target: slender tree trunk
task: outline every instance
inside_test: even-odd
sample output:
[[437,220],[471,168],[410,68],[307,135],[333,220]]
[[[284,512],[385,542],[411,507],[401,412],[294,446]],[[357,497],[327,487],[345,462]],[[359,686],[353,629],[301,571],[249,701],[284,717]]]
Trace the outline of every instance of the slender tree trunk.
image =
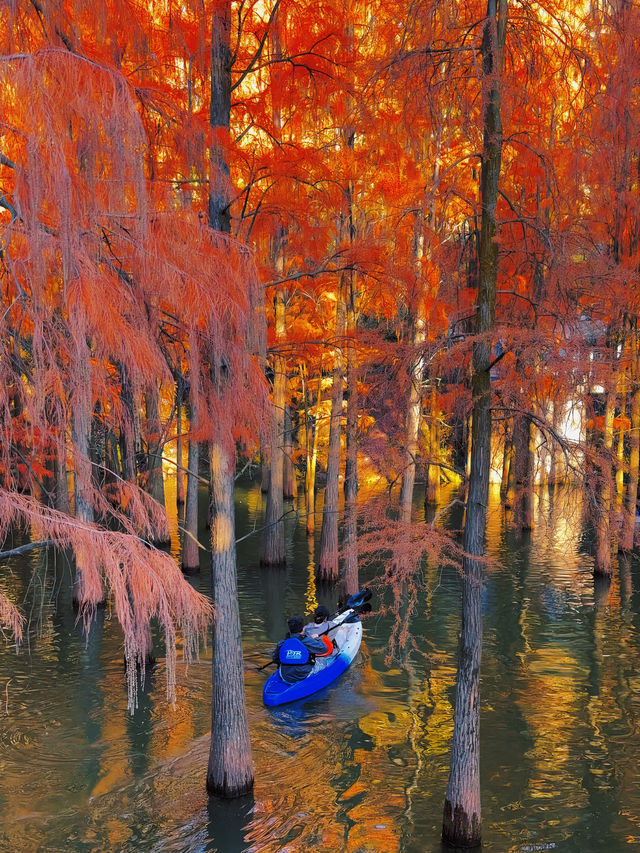
[[424,310],[421,302],[418,306],[414,320],[413,335],[414,355],[410,371],[410,389],[406,412],[405,455],[400,494],[400,519],[404,522],[410,522],[411,518],[417,454],[419,429],[422,404],[422,391],[424,364],[422,351],[426,337]]
[[338,295],[336,310],[336,346],[331,397],[331,413],[325,496],[323,509],[317,577],[322,580],[336,580],[339,574],[338,559],[338,511],[341,425],[343,402],[343,380],[344,376],[343,357],[343,350],[345,327],[345,304],[342,286]]
[[[159,389],[155,381],[153,386],[148,387],[145,392],[146,429],[147,437],[147,490],[152,497],[165,510],[165,496],[162,458],[163,450],[162,427],[159,409]],[[170,533],[167,519],[165,514],[164,521],[155,532],[154,541],[155,545],[166,545],[170,543]]]
[[[554,486],[561,484],[564,480],[566,475],[566,462],[562,448],[558,442],[555,442],[553,447],[552,468],[552,475],[550,483],[552,482]],[[555,432],[559,433],[562,427],[562,423],[564,411],[564,407],[560,401],[556,399],[553,403],[552,425]]]
[[284,471],[284,443],[286,376],[285,358],[277,351],[278,346],[283,344],[286,335],[284,298],[281,289],[277,289],[275,299],[276,345],[276,352],[274,358],[274,369],[271,446],[270,457],[271,461],[265,523],[262,541],[261,565],[267,567],[284,566],[286,561],[285,554],[283,485]]
[[355,343],[356,323],[355,298],[353,283],[353,274],[351,271],[347,304],[347,339],[346,343],[347,361],[347,407],[346,430],[346,453],[344,486],[345,502],[345,553],[342,582],[343,591],[348,597],[358,591],[357,520],[357,502],[358,484],[357,461],[357,438],[358,402],[356,351]]
[[519,414],[514,417],[513,435],[514,451],[514,469],[515,489],[514,512],[514,524],[518,530],[528,530],[532,528],[533,522],[533,476],[532,427],[530,419],[525,415]]
[[147,445],[147,490],[155,500],[165,507],[164,483],[162,468],[162,440],[161,435],[162,429],[159,410],[159,391],[155,382],[153,387],[148,387],[145,391],[146,433]]
[[633,550],[638,489],[640,458],[640,357],[638,353],[638,333],[634,332],[632,336],[632,367],[633,386],[631,402],[631,425],[629,439],[629,476],[626,493],[620,544],[621,551],[629,551]]
[[500,498],[506,508],[506,502],[508,491],[509,478],[513,457],[513,444],[511,440],[510,432],[508,422],[505,421],[505,429],[503,453],[503,461],[500,488]]
[[283,491],[285,499],[294,499],[297,495],[296,470],[293,460],[294,436],[290,405],[286,403],[284,409],[284,462]]
[[271,438],[269,434],[268,440],[261,445],[261,493],[268,493],[270,477],[270,450]]
[[[270,449],[270,467],[265,524],[262,542],[261,566],[284,566],[286,561],[285,552],[284,510],[283,499],[285,488],[285,435],[286,377],[286,360],[281,350],[286,340],[285,289],[281,286],[276,288],[274,299],[275,331],[276,350],[273,361],[274,372],[271,444]],[[281,142],[282,132],[282,119],[279,97],[279,77],[280,61],[282,57],[280,11],[276,9],[271,25],[271,51],[274,92],[272,107],[272,118],[276,142]],[[284,222],[279,219],[276,226],[272,244],[272,257],[276,276],[280,278],[284,276],[287,233]]]
[[123,414],[120,436],[120,453],[122,461],[122,473],[123,479],[130,483],[135,483],[137,478],[136,451],[137,442],[135,433],[137,421],[135,414],[134,396],[127,368],[124,364],[120,364],[119,368]]
[[472,422],[473,416],[471,412],[466,420],[466,451],[465,474],[467,481],[471,474],[471,462],[472,440],[473,423]]
[[[71,437],[73,453],[74,485],[74,513],[76,518],[85,523],[94,523],[94,513],[92,497],[92,466],[90,456],[91,408],[92,396],[90,351],[83,331],[78,330],[75,337],[74,377],[76,384],[71,400]],[[74,583],[73,598],[74,606],[78,606],[86,597],[87,592],[83,576],[85,568],[84,561],[89,555],[76,553],[76,575]]]
[[187,486],[182,554],[182,569],[187,572],[200,570],[200,563],[198,541],[198,507],[200,446],[194,436],[198,427],[198,411],[196,395],[193,393],[189,411],[190,429],[191,436],[189,440]]
[[500,117],[500,91],[506,30],[507,0],[489,0],[482,42],[484,130],[481,182],[481,202],[482,212],[479,254],[479,275],[476,320],[476,339],[473,346],[472,369],[473,419],[470,477],[464,536],[462,626],[460,640],[450,775],[443,810],[443,839],[452,845],[469,847],[479,845],[481,840],[481,812],[479,754],[480,667],[482,644],[482,596],[484,544],[491,458],[491,394],[490,371],[498,265],[498,245],[496,231],[496,209],[501,162],[502,132]]
[[212,660],[212,715],[211,740],[207,778],[207,789],[210,794],[226,797],[242,796],[252,789],[254,780],[244,694],[244,679],[241,632],[237,593],[234,502],[234,471],[231,459],[222,446],[214,443],[210,445],[210,461],[212,492],[212,596],[215,615],[213,629]]
[[183,381],[177,383],[176,394],[176,431],[177,435],[176,442],[176,500],[178,507],[178,513],[185,502],[185,479],[183,469],[183,428],[182,417],[184,405],[184,392]]
[[57,443],[57,448],[55,458],[55,508],[59,511],[70,515],[70,507],[68,481],[67,460],[67,444],[64,430],[62,428]]
[[605,410],[604,431],[599,462],[601,485],[598,503],[596,530],[596,551],[594,567],[594,575],[610,577],[612,572],[611,516],[613,507],[613,499],[614,483],[612,473],[615,401],[615,391],[608,389]]
[[[234,470],[231,457],[218,443],[209,447],[211,491],[212,595],[215,612],[213,627],[212,672],[212,720],[211,743],[207,776],[207,789],[210,794],[228,797],[242,796],[253,787],[253,771],[244,690],[242,644],[237,593],[234,509]],[[228,139],[230,124],[231,90],[231,0],[224,0],[212,7],[210,124],[212,133],[210,150],[209,199],[209,226],[228,235],[231,229],[229,171],[223,143]]]
[[[437,423],[437,402],[435,386],[432,385],[430,397],[429,449],[429,452],[431,460],[437,460],[439,456],[438,434]],[[427,470],[426,503],[433,505],[438,503],[440,499],[440,466],[432,462],[429,463]]]
[[317,414],[314,419],[309,410],[308,384],[305,380],[304,370],[300,372],[302,376],[305,413],[305,435],[306,457],[305,486],[306,531],[309,536],[315,532],[315,486],[318,444],[318,426],[317,422],[319,415],[322,391],[321,386],[321,376],[318,380],[318,389],[316,403],[316,410]]
[[622,373],[620,383],[620,409],[621,413],[620,424],[618,435],[616,459],[616,503],[618,507],[622,506],[624,491],[624,470],[625,466],[624,453],[624,439],[625,433],[624,422],[626,411],[626,387],[624,374]]

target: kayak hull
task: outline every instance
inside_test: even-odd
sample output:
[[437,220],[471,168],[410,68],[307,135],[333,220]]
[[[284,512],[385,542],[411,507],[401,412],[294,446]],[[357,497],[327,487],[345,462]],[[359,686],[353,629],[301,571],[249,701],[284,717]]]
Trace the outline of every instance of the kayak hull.
[[271,707],[280,705],[307,697],[319,691],[337,679],[349,666],[355,657],[359,649],[362,636],[362,624],[357,618],[353,621],[345,622],[332,633],[338,647],[338,652],[327,658],[317,658],[314,667],[308,676],[301,681],[290,684],[286,683],[280,676],[279,671],[270,676],[263,687],[263,698],[264,704]]

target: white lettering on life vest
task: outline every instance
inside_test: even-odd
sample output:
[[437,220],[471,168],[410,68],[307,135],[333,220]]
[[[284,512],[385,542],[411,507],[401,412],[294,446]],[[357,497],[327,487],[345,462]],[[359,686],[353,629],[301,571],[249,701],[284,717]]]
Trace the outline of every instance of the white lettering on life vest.
[[294,649],[288,649],[285,654],[285,658],[288,660],[293,659],[297,660],[302,658],[302,651]]

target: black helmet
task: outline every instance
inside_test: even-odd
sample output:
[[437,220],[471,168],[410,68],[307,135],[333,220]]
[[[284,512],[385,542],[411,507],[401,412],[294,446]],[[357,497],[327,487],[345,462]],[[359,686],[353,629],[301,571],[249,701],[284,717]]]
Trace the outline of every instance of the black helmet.
[[330,613],[327,607],[323,605],[316,606],[314,613],[314,621],[316,624],[320,624],[328,619],[330,615]]

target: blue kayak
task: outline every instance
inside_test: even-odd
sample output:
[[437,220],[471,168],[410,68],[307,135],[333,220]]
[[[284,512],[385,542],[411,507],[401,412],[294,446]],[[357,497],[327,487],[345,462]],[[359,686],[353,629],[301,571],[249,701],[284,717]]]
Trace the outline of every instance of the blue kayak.
[[336,680],[349,666],[359,650],[362,636],[362,624],[352,610],[340,616],[342,622],[331,634],[337,648],[330,656],[317,658],[309,675],[301,681],[291,684],[286,683],[279,674],[279,670],[268,678],[263,688],[263,700],[266,706],[276,706],[304,698],[317,692]]

